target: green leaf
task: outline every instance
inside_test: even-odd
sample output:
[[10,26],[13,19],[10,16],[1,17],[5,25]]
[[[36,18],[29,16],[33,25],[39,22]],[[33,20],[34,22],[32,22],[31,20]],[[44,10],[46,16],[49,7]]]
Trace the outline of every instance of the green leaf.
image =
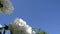
[[0,28],[1,31],[3,28]]

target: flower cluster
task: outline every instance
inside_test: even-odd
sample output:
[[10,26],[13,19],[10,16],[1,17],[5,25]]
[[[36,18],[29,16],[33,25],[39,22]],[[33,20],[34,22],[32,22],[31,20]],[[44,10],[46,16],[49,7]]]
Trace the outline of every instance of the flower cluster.
[[0,13],[7,14],[13,13],[12,12],[14,9],[14,7],[13,7],[11,2],[8,0],[0,0]]
[[33,31],[31,26],[27,25],[25,21],[20,18],[17,18],[17,20],[16,18],[14,22],[10,24],[8,29],[14,34],[35,34],[35,31]]

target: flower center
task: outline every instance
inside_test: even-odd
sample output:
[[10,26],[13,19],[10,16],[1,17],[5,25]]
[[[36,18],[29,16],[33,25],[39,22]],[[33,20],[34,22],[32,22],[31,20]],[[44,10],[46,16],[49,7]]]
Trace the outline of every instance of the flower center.
[[4,7],[3,6],[3,3],[2,5],[0,1],[0,8]]

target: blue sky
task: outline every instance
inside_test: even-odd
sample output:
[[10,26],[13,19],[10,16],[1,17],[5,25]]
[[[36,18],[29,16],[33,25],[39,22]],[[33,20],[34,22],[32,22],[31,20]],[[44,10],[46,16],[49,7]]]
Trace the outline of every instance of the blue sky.
[[46,31],[50,34],[60,34],[60,0],[11,0],[12,3],[15,9],[11,15],[5,15],[7,14],[3,15],[5,14],[0,14],[0,24],[5,25],[3,24],[8,24],[14,21],[15,18],[19,17],[25,20],[27,23],[28,24],[31,26],[35,27],[37,30],[38,26],[42,27],[40,28]]

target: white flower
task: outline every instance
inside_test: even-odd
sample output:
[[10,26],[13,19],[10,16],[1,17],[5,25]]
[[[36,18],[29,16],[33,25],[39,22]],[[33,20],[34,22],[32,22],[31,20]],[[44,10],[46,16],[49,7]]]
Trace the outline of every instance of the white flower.
[[0,30],[2,30],[2,25],[0,23]]
[[14,34],[35,34],[35,31],[32,31],[32,27],[26,24],[27,23],[20,18],[16,18],[18,19],[15,19],[15,21],[9,25],[9,30]]
[[9,1],[11,0],[0,0],[0,13],[7,14],[11,14],[14,9],[14,7],[13,7],[11,2]]
[[0,28],[2,28],[2,25],[0,23]]

